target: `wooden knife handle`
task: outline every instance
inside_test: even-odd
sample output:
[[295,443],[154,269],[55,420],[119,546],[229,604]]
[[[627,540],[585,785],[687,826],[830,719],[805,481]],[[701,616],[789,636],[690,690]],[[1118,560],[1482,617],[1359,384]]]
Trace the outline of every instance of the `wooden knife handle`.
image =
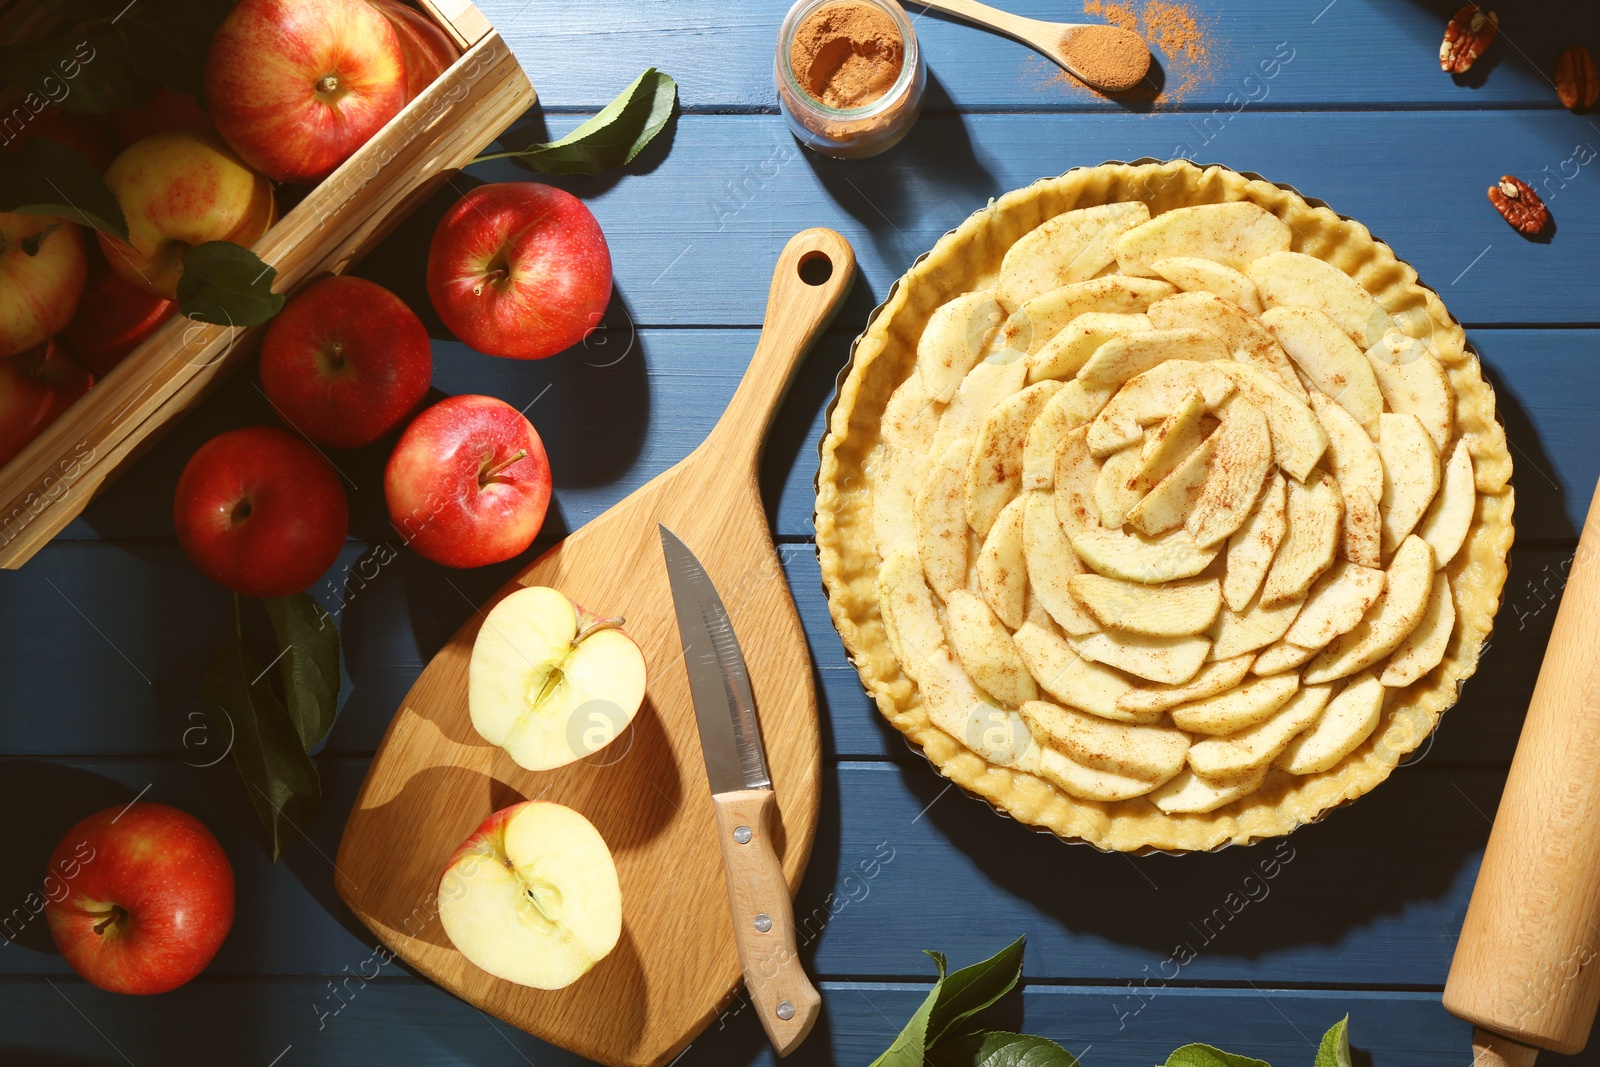
[[790,239],[780,254],[772,279],[761,336],[745,375],[729,405],[707,441],[729,461],[742,461],[755,473],[766,432],[813,340],[826,327],[849,291],[855,272],[854,251],[844,237],[829,228],[814,228],[800,232]]
[[1600,998],[1600,746],[1600,560],[1600,492],[1597,488],[1575,554],[1467,912],[1443,996],[1444,1007],[1483,1030],[1532,1048],[1519,1049],[1505,1040],[1496,1041],[1489,1064],[1530,1063],[1536,1047],[1571,1055],[1585,1046]]
[[776,1054],[781,1057],[794,1050],[808,1034],[820,1015],[821,997],[805,973],[798,954],[791,897],[770,833],[776,800],[771,790],[746,790],[715,794],[713,799],[739,954],[749,994]]

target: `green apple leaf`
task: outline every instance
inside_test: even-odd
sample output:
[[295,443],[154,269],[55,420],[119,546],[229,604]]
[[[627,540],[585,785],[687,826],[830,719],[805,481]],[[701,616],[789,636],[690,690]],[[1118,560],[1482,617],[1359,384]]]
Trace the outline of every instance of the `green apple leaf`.
[[872,1063],[871,1067],[922,1067],[927,1056],[926,1039],[929,1018],[937,1003],[946,972],[947,958],[941,953],[924,950],[934,961],[938,971],[938,976],[932,989],[889,1048]]
[[1314,1063],[1314,1067],[1353,1067],[1348,1040],[1348,1030],[1349,1016],[1347,1015],[1327,1031],[1321,1040]]
[[74,150],[37,136],[29,136],[9,165],[0,166],[0,212],[52,216],[81,224],[126,240],[128,233],[125,217],[115,196],[92,165]]
[[959,1042],[950,1043],[949,1054],[936,1057],[941,1065],[968,1067],[1079,1067],[1077,1059],[1056,1043],[1042,1037],[1001,1031],[979,1031],[963,1037]]
[[98,113],[139,106],[146,98],[151,85],[136,72],[134,60],[122,36],[115,29],[103,28],[79,32],[70,32],[0,48],[0,81],[21,89],[25,95],[18,105],[35,112],[51,102],[67,111]]
[[277,276],[276,269],[265,263],[250,250],[231,242],[213,241],[194,246],[185,255],[184,270],[176,291],[181,312],[194,320],[217,325],[243,327],[257,325],[270,319],[283,307],[285,296],[271,291]]
[[310,752],[326,737],[334,724],[341,684],[340,663],[340,635],[332,617],[308,595],[300,593],[264,601],[281,653],[279,668],[287,711],[305,751]]
[[529,145],[523,149],[480,156],[475,162],[509,158],[541,172],[553,175],[575,174],[596,175],[631,162],[666,125],[672,116],[677,99],[677,85],[670,76],[650,67],[597,114],[564,137],[554,142]]
[[958,1028],[976,1014],[991,1006],[1015,987],[1021,975],[1025,938],[1020,938],[989,959],[954,972],[944,979],[928,1024],[927,1044],[931,1046],[958,1032]]
[[268,834],[274,863],[287,842],[303,832],[320,805],[320,779],[287,711],[272,691],[268,677],[271,668],[261,669],[244,644],[242,628],[242,605],[235,596],[235,627],[213,659],[204,679],[204,697],[213,710],[227,718],[232,730],[232,753],[252,805]]
[[1271,1067],[1265,1061],[1225,1052],[1208,1045],[1196,1043],[1183,1046],[1171,1053],[1164,1067]]

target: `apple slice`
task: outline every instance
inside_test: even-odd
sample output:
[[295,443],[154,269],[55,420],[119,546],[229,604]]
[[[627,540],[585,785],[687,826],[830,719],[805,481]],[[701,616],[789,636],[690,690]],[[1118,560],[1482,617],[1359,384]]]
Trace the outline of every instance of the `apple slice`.
[[1116,698],[1116,709],[1120,712],[1138,715],[1154,715],[1158,720],[1161,713],[1186,703],[1203,699],[1232,689],[1239,684],[1251,667],[1253,656],[1246,654],[1231,659],[1208,663],[1189,681],[1179,686],[1143,686],[1129,689]]
[[531,770],[550,770],[590,755],[615,739],[631,721],[645,698],[646,666],[638,645],[620,629],[621,619],[603,619],[584,610],[553,588],[532,585],[509,594],[490,610],[475,641],[469,664],[469,710],[474,727],[484,739],[504,749],[519,766]]
[[1170,328],[1182,325],[1201,328],[1220,338],[1235,360],[1254,366],[1272,376],[1292,394],[1303,401],[1307,394],[1287,354],[1270,331],[1241,307],[1211,292],[1182,292],[1152,305],[1146,314],[1157,328]]
[[1444,452],[1453,433],[1456,395],[1441,364],[1428,352],[1426,344],[1393,330],[1379,342],[1368,349],[1366,355],[1390,412],[1415,414],[1428,431],[1439,451]]
[[1180,685],[1192,679],[1199,671],[1206,660],[1211,641],[1199,636],[1156,637],[1129,633],[1110,633],[1103,631],[1083,637],[1070,637],[1067,642],[1081,658],[1119,669],[1140,678],[1166,685]]
[[931,466],[931,459],[925,455],[884,446],[878,452],[873,467],[876,474],[872,489],[872,529],[875,546],[881,559],[887,560],[894,552],[916,551],[915,492],[926,478]]
[[1153,275],[1153,264],[1174,255],[1188,255],[1216,261],[1241,271],[1258,258],[1291,247],[1293,234],[1288,224],[1249,200],[1175,208],[1162,213],[1119,236],[1113,248],[1124,275]]
[[1024,528],[1027,496],[1017,496],[1001,511],[980,548],[976,562],[977,586],[984,599],[1008,629],[1015,630],[1024,622],[1028,580],[1024,547]]
[[1232,735],[1266,721],[1293,698],[1300,685],[1299,677],[1290,674],[1252,680],[1237,688],[1172,709],[1171,714],[1174,723],[1180,730],[1217,736]]
[[1006,349],[1031,355],[1041,350],[1051,339],[1080,315],[1091,312],[1140,314],[1154,302],[1172,295],[1177,290],[1170,283],[1144,278],[1110,275],[1064,285],[1031,298],[1013,313],[994,342],[996,350]]
[[1315,256],[1283,250],[1263,257],[1248,265],[1246,272],[1253,280],[1264,305],[1269,308],[1288,305],[1310,307],[1323,312],[1363,348],[1374,345],[1395,323],[1379,302],[1341,269]]
[[1382,518],[1382,549],[1385,554],[1394,552],[1420,521],[1440,488],[1441,476],[1438,452],[1433,439],[1418,418],[1413,414],[1384,412],[1381,418],[1377,445],[1385,472],[1384,490],[1380,503]]
[[1119,700],[1134,687],[1120,672],[1080,658],[1066,641],[1044,626],[1027,623],[1012,636],[1038,686],[1064,705],[1083,710],[1108,720],[1141,724],[1160,722],[1161,712],[1133,711],[1120,708]]
[[968,536],[964,506],[966,477],[971,445],[969,438],[960,438],[936,455],[925,479],[914,495],[913,511],[918,552],[930,586],[942,598],[966,584],[968,569]]
[[1191,742],[1184,733],[1171,727],[1110,722],[1091,714],[1041,701],[1033,701],[1021,706],[1021,714],[1037,741],[1061,752],[1079,764],[1098,770],[1157,783],[1170,779],[1182,769]]
[[1225,602],[1231,611],[1242,612],[1257,595],[1287,530],[1286,481],[1281,473],[1273,472],[1246,522],[1230,536],[1222,589]]
[[1116,335],[1102,344],[1078,370],[1077,378],[1087,384],[1106,387],[1119,386],[1136,376],[1172,359],[1206,362],[1229,359],[1229,351],[1216,335],[1201,329],[1182,327],[1170,329],[1156,329]]
[[1221,784],[1251,779],[1267,766],[1300,734],[1315,723],[1332,694],[1333,685],[1301,687],[1283,707],[1266,720],[1230,736],[1209,738],[1195,744],[1188,750],[1187,757],[1190,767],[1210,781]]
[[917,345],[915,370],[931,398],[941,403],[949,402],[964,378],[984,356],[994,333],[1004,321],[1004,314],[992,290],[981,290],[956,297],[935,310],[928,320]]
[[1083,766],[1057,750],[1041,745],[1039,749],[1039,773],[1057,787],[1071,796],[1090,801],[1112,802],[1130,799],[1150,792],[1158,783]]
[[1307,684],[1321,684],[1363,671],[1389,654],[1421,624],[1426,614],[1433,585],[1434,563],[1431,545],[1414,535],[1406,538],[1397,551],[1387,572],[1385,594],[1357,627],[1334,639],[1306,668],[1304,677]]
[[537,989],[561,989],[578,980],[617,945],[622,928],[622,900],[619,881],[611,853],[598,831],[582,814],[554,802],[531,800],[495,812],[455,851],[443,874],[438,895],[440,920],[450,941],[472,964],[501,979]]
[[1023,544],[1029,590],[1048,615],[1068,633],[1081,635],[1098,631],[1098,625],[1070,594],[1070,578],[1085,572],[1085,566],[1077,556],[1058,519],[1053,492],[1034,491],[1027,494]]
[[1275,760],[1277,766],[1295,775],[1315,774],[1331,769],[1363,743],[1380,724],[1386,689],[1371,672],[1365,672],[1349,681],[1325,708],[1320,716],[1312,725],[1293,740]]
[[1214,435],[1215,449],[1208,466],[1208,472],[1192,508],[1184,520],[1184,527],[1200,548],[1219,548],[1245,522],[1261,492],[1273,460],[1274,441],[1265,412],[1247,400],[1234,398]]
[[1267,771],[1264,767],[1253,776],[1234,783],[1214,783],[1187,769],[1148,795],[1159,811],[1168,814],[1200,814],[1210,812],[1249,795],[1259,789],[1266,777]]
[[1130,380],[1098,412],[1090,424],[1088,446],[1093,455],[1104,456],[1138,440],[1144,426],[1162,421],[1194,390],[1200,390],[1208,412],[1216,414],[1235,389],[1232,380],[1216,368],[1219,364],[1186,360],[1170,360]]
[[1151,269],[1157,274],[1185,291],[1203,291],[1215,294],[1239,306],[1252,315],[1259,316],[1263,311],[1254,282],[1242,272],[1212,260],[1182,256],[1174,256],[1152,262]]
[[1295,479],[1303,481],[1329,446],[1327,435],[1308,407],[1304,395],[1297,396],[1284,386],[1280,379],[1252,364],[1226,361],[1212,364],[1232,378],[1240,396],[1261,410],[1270,428],[1274,458],[1279,465]]
[[1009,307],[1017,307],[1032,297],[1067,284],[1090,279],[1115,260],[1111,245],[1124,232],[1149,220],[1150,212],[1142,201],[1124,201],[1067,211],[1050,218],[1018,239],[1007,251],[1002,262],[997,288],[999,296]]
[[882,416],[880,433],[884,445],[892,451],[925,455],[931,452],[945,406],[935,400],[929,392],[921,375],[915,372],[893,391],[886,405]]
[[1195,507],[1209,475],[1212,461],[1220,436],[1214,433],[1192,450],[1187,456],[1129,511],[1127,521],[1137,532],[1153,537],[1166,533],[1184,524]]
[[1029,428],[1024,448],[1024,460],[1021,486],[1023,490],[1047,490],[1053,487],[1053,469],[1060,442],[1071,431],[1089,423],[1113,396],[1114,390],[1088,387],[1075,379],[1066,383],[1041,410]]
[[1127,520],[1128,514],[1142,500],[1143,492],[1135,487],[1134,482],[1142,463],[1142,449],[1136,443],[1107,457],[1100,469],[1094,488],[1094,499],[1101,526],[1113,530],[1122,527]]
[[949,641],[962,668],[982,690],[1009,708],[1014,708],[1037,698],[1037,689],[1025,662],[1010,633],[980,596],[965,589],[950,592],[946,600],[946,617]]
[[1087,312],[1072,320],[1042,347],[1028,357],[1028,379],[1030,383],[1045,379],[1072,379],[1098,349],[1114,337],[1124,334],[1152,330],[1152,324],[1146,315],[1099,312]]
[[1458,440],[1445,468],[1442,486],[1416,532],[1434,548],[1436,566],[1441,569],[1447,566],[1459,551],[1467,536],[1476,507],[1476,490],[1471,456],[1467,440]]
[[1311,584],[1333,564],[1343,517],[1343,501],[1334,478],[1319,468],[1304,484],[1289,482],[1287,502],[1287,535],[1275,556],[1259,597],[1260,606],[1267,609],[1304,598]]
[[1316,390],[1337,402],[1371,433],[1375,433],[1385,399],[1371,361],[1333,320],[1317,309],[1298,306],[1278,306],[1261,315],[1261,320],[1272,332],[1287,354]]
[[1440,572],[1435,577],[1426,611],[1422,621],[1397,647],[1380,677],[1382,684],[1390,688],[1404,688],[1429,672],[1442,661],[1454,628],[1456,612],[1448,577]]
[[980,537],[985,537],[1001,511],[1017,494],[1021,485],[1027,435],[1034,420],[1062,386],[1060,382],[1049,380],[1027,387],[998,402],[988,413],[975,440],[966,477],[965,515]]
[[974,368],[962,381],[952,399],[940,414],[929,452],[937,457],[952,441],[963,438],[975,441],[992,408],[1023,388],[1026,371],[1025,361],[1015,353],[1008,352],[987,359]]

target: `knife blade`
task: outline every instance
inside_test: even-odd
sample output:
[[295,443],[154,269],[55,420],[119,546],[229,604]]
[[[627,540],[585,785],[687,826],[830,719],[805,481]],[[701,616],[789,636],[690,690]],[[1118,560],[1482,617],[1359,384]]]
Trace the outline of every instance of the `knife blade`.
[[658,524],[711,794],[741,964],[751,998],[777,1055],[785,1056],[802,1042],[820,1015],[820,996],[803,970],[797,951],[791,896],[772,838],[776,802],[764,753],[749,672],[726,609],[707,572],[693,552],[665,526]]

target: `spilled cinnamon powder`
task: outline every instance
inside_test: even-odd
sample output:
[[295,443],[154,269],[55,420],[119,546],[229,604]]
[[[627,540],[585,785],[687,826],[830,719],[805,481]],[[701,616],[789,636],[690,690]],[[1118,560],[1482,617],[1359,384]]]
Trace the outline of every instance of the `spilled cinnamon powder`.
[[[1166,83],[1160,94],[1160,101],[1167,103],[1179,103],[1211,78],[1215,66],[1213,38],[1191,5],[1176,0],[1085,0],[1084,9],[1086,15],[1103,19],[1109,24],[1140,34],[1164,59]],[[1061,80],[1073,86],[1087,88],[1063,70]],[[1142,91],[1136,88],[1127,95],[1134,96]]]
[[874,5],[848,0],[819,7],[807,15],[795,32],[790,52],[790,64],[797,81],[812,98],[837,110],[864,107],[883,97],[894,86],[904,61],[904,43],[892,16]]

